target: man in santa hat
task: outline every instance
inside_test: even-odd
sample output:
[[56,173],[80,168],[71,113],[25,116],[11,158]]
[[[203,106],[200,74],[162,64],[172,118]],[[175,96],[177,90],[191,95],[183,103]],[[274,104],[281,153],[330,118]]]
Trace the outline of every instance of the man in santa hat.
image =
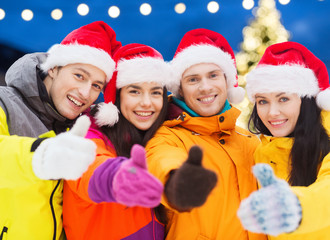
[[[94,102],[112,76],[115,66],[112,56],[121,45],[116,39],[116,34],[106,23],[99,21],[78,28],[65,37],[62,42],[51,47],[47,53],[39,53],[27,54],[15,62],[8,70],[5,78],[7,86],[0,88],[0,214],[0,239],[16,240],[27,239],[60,239],[64,237],[62,225],[62,179],[77,179],[84,172],[95,157],[96,145],[84,137],[90,124],[88,117],[84,116],[73,125],[76,118]],[[73,126],[69,132],[64,131]]]
[[250,233],[243,228],[236,214],[240,201],[257,189],[257,183],[250,170],[253,163],[253,153],[259,142],[257,138],[247,131],[235,125],[240,112],[230,103],[239,103],[244,97],[244,90],[237,85],[237,73],[234,52],[224,37],[218,33],[205,29],[196,29],[186,33],[179,44],[174,58],[171,62],[174,82],[169,89],[173,94],[172,101],[169,110],[171,114],[170,120],[166,121],[146,146],[149,171],[162,181],[165,186],[164,195],[161,203],[170,209],[169,220],[166,230],[166,239],[204,239],[221,240],[225,239],[242,240],[262,240],[267,239],[265,235]]

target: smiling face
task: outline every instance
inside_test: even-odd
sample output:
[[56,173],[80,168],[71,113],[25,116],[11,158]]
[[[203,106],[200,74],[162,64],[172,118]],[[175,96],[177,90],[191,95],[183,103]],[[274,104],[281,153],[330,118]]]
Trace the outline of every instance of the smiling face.
[[255,96],[257,111],[259,117],[263,123],[271,133],[274,137],[285,137],[291,134],[294,130],[300,113],[301,99],[297,94],[279,93],[260,93]]
[[120,110],[122,115],[131,123],[140,130],[148,130],[157,119],[162,109],[163,105],[163,95],[164,93],[163,88],[160,84],[152,82],[145,82],[143,83],[138,83],[132,84],[125,86],[121,89],[120,96]]
[[188,107],[194,111],[201,116],[210,116],[218,114],[223,108],[227,97],[227,88],[226,79],[224,74],[221,68],[215,64],[209,63],[200,63],[192,66],[185,71],[182,76],[180,89],[179,90],[180,95],[184,98],[184,100]]
[[70,64],[63,67],[56,67],[48,71],[48,75],[44,81],[48,93],[57,111],[63,116],[68,119],[74,119],[79,116],[79,114],[86,110],[97,98],[104,87],[106,80],[106,76],[104,72],[95,66],[87,64]]

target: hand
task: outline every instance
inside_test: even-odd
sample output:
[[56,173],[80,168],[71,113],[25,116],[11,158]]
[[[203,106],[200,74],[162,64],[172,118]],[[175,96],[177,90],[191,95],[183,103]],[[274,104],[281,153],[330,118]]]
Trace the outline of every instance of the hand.
[[94,161],[96,154],[96,146],[93,141],[84,138],[91,123],[87,116],[82,116],[77,119],[75,124],[69,132],[62,133],[55,137],[44,140],[37,148],[33,156],[32,165],[35,175],[41,179],[48,180],[62,179],[73,180],[78,179],[87,169],[90,164]]
[[197,146],[192,146],[189,152],[188,158],[180,168],[172,172],[165,186],[165,194],[170,204],[176,209],[181,212],[190,211],[192,208],[200,206],[204,204],[208,196],[211,191],[215,186],[217,181],[217,176],[213,171],[206,169],[201,165],[203,154],[201,149]]
[[152,208],[157,206],[160,202],[161,196],[163,192],[163,184],[157,179],[149,173],[147,169],[145,151],[143,147],[137,144],[132,147],[131,152],[131,158],[123,163],[118,170],[113,180],[113,191],[116,201],[130,207],[135,206],[139,206]]
[[262,187],[262,188],[254,192],[246,199],[242,201],[237,214],[241,221],[244,228],[252,232],[261,233],[277,236],[282,233],[288,233],[294,231],[299,225],[301,220],[302,214],[300,203],[296,195],[291,191],[290,187],[286,181],[276,178],[271,167],[266,164],[256,164],[253,169],[254,174],[258,180]]

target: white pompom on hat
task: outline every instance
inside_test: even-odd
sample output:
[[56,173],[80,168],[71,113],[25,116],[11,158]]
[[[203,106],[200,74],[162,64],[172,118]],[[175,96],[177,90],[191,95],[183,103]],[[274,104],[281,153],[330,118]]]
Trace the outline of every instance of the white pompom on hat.
[[120,42],[116,40],[116,35],[113,29],[109,25],[102,21],[96,21],[74,30],[65,37],[60,44],[53,45],[48,51],[48,55],[45,62],[40,66],[43,71],[47,73],[48,70],[56,66],[64,66],[77,63],[88,64],[95,66],[102,70],[107,75],[107,82],[110,80],[115,69],[115,63],[112,57],[115,51],[122,46]]
[[326,65],[304,46],[295,42],[284,42],[269,46],[266,50],[255,69],[248,73],[246,79],[246,90],[250,101],[254,102],[256,93],[266,93],[279,92],[294,93],[301,97],[315,97],[317,103],[320,108],[329,111],[330,109],[330,93],[329,76],[327,70]]
[[136,43],[132,43],[121,47],[114,55],[114,59],[117,65],[116,70],[112,78],[105,88],[104,95],[104,103],[100,103],[98,111],[96,114],[96,124],[99,126],[112,126],[119,120],[119,111],[114,104],[116,99],[116,90],[128,85],[136,83],[151,82],[156,82],[163,86],[167,86],[171,80],[171,69],[168,64],[164,61],[162,56],[158,51],[151,47],[146,45]]
[[186,33],[181,40],[171,63],[174,76],[174,81],[168,90],[172,92],[174,96],[178,96],[182,74],[190,67],[196,64],[203,63],[213,63],[219,66],[225,73],[227,81],[227,98],[230,103],[240,103],[244,98],[245,94],[245,90],[238,86],[236,63],[234,52],[225,38],[219,33],[206,29],[195,29]]

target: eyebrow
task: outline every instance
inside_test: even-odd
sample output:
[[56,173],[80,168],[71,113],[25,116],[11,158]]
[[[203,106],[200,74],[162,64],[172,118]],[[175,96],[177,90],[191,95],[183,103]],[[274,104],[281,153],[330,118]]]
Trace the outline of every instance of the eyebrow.
[[282,92],[276,95],[276,97],[278,97],[286,93],[284,92]]
[[[212,70],[206,73],[209,74],[216,72],[219,72],[224,74],[224,72],[223,71],[219,69],[214,69],[216,70]],[[184,79],[188,77],[195,77],[200,75],[198,74],[190,74],[192,75],[188,75],[184,77]]]
[[221,72],[219,73],[223,73],[225,72],[219,69],[216,69],[211,71],[208,73]]
[[78,67],[74,69],[79,70],[83,72],[90,77],[91,75],[88,71],[82,68]]
[[[130,85],[126,86],[129,87],[137,89],[142,89],[142,87],[135,85]],[[152,86],[151,90],[162,89],[163,89],[163,87],[157,86],[153,87]]]
[[185,79],[189,77],[195,77],[199,75],[200,74],[193,74],[185,76],[182,78]]
[[[90,71],[89,73],[87,70],[86,70],[82,68],[78,67],[74,69],[79,70],[83,72],[89,77],[91,77]],[[104,87],[105,83],[105,82],[100,80],[96,80],[96,82],[103,85]]]
[[[286,93],[284,92],[282,92],[278,94],[274,97],[278,97]],[[255,97],[256,98],[265,98],[267,97],[261,96],[260,96],[256,94]]]

